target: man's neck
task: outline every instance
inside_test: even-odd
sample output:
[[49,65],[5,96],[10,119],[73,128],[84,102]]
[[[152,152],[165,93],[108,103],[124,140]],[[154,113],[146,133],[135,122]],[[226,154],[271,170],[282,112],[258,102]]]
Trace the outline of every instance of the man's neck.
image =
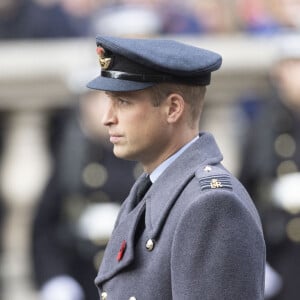
[[183,147],[191,141],[196,137],[198,136],[198,132],[192,134],[182,135],[180,139],[174,140],[164,152],[156,159],[151,162],[147,163],[142,163],[144,171],[149,174],[161,164],[165,161],[170,157],[176,153]]
[[193,144],[197,140],[199,136],[197,134],[197,136],[182,147],[178,150],[166,160],[164,161],[150,173],[150,178],[153,184],[161,174],[183,153],[189,148],[191,144]]

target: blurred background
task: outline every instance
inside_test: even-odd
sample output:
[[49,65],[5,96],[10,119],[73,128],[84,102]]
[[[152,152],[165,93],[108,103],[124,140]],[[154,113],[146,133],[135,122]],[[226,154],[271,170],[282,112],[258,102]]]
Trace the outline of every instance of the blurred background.
[[172,0],[1,0],[0,5],[0,253],[0,300],[89,300],[98,299],[93,281],[120,205],[141,170],[139,164],[118,160],[113,156],[101,123],[101,96],[96,92],[91,93],[85,87],[86,83],[99,73],[95,43],[95,34],[142,37],[166,37],[216,51],[223,56],[223,66],[213,77],[207,96],[206,109],[201,122],[201,128],[214,134],[225,156],[224,165],[243,182],[252,196],[261,216],[267,245],[266,299],[294,300],[300,298],[300,153],[300,0]]

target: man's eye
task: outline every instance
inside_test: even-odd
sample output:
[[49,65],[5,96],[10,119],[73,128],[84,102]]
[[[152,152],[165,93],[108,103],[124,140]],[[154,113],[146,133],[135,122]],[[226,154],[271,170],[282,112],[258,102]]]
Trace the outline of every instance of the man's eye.
[[124,104],[128,104],[128,100],[122,98],[118,98],[118,103],[124,105]]

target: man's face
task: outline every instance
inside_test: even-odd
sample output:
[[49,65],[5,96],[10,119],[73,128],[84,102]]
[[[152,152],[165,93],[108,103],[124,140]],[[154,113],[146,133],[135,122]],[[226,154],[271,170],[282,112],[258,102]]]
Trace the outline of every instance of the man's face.
[[157,165],[165,158],[168,142],[171,136],[167,120],[167,115],[168,109],[167,104],[164,100],[159,106],[153,106],[151,99],[151,94],[148,89],[143,91],[120,93],[107,93],[105,99],[105,108],[104,116],[102,120],[103,124],[108,128],[110,139],[114,146],[114,154],[120,158],[139,161],[145,166],[153,166]]

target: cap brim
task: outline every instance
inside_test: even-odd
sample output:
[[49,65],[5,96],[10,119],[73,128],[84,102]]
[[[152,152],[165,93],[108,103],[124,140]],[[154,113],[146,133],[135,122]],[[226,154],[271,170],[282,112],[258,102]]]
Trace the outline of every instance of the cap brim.
[[144,89],[150,87],[154,85],[154,83],[144,82],[140,82],[124,80],[108,78],[100,76],[98,76],[87,84],[87,87],[91,89],[114,92],[118,92],[135,91]]

